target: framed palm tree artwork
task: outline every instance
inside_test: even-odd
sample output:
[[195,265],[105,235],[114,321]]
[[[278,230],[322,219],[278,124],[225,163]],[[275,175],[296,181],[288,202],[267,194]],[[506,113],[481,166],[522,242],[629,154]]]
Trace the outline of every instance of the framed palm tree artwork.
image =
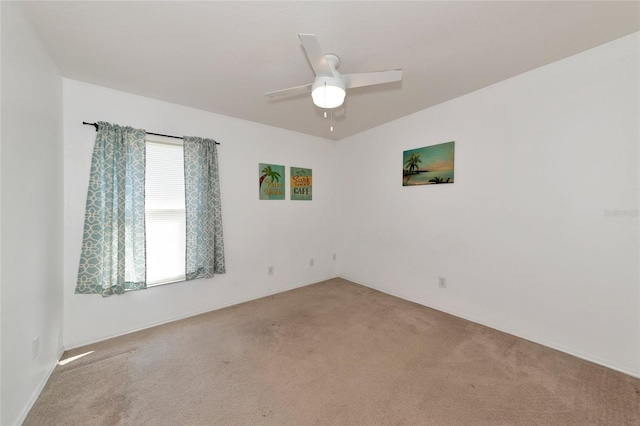
[[259,200],[285,200],[285,169],[283,165],[279,165],[259,163]]
[[403,152],[403,186],[427,185],[449,183],[454,183],[454,161],[455,141],[409,150]]

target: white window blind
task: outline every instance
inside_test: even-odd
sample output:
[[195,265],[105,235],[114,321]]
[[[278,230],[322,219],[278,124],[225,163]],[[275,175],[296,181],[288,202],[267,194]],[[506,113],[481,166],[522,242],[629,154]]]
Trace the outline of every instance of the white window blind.
[[181,143],[169,143],[151,140],[147,136],[146,147],[146,189],[145,202],[146,224],[147,276],[147,286],[185,280],[185,235],[186,231],[183,147]]

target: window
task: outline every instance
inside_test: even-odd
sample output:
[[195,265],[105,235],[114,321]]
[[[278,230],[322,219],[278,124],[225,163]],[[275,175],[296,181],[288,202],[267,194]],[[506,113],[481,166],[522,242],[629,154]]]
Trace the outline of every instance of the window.
[[186,230],[183,146],[181,141],[173,142],[167,142],[147,136],[146,143],[145,218],[146,225],[147,285],[150,286],[185,280],[185,238]]
[[100,294],[104,297],[154,285],[212,277],[226,272],[225,266],[216,141],[204,138],[185,136],[183,142],[167,141],[162,138],[149,138],[144,130],[99,121],[88,186],[83,240],[76,289],[77,294]]

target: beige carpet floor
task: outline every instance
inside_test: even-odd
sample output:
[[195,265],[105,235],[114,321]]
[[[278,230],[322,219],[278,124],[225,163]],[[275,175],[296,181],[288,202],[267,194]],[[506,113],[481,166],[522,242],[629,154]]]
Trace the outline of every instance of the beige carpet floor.
[[68,351],[64,359],[90,351],[94,353],[57,367],[27,418],[25,425],[439,425],[640,425],[640,380],[522,339],[342,280],[335,279]]

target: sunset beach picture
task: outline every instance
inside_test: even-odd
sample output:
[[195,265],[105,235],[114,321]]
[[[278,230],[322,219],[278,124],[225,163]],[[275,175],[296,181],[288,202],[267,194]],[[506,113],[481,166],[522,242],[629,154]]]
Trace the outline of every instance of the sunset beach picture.
[[433,184],[454,183],[454,153],[455,141],[409,150],[403,152],[403,186],[428,185]]

